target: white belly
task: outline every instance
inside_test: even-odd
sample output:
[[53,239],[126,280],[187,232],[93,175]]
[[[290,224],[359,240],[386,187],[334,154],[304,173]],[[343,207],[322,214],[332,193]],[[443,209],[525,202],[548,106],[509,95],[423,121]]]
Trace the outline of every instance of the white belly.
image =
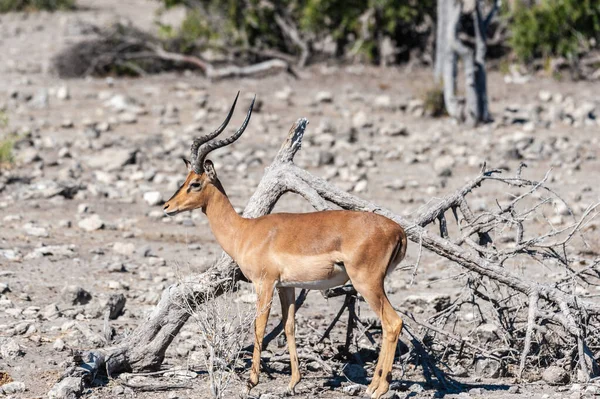
[[276,287],[292,287],[313,290],[324,290],[342,285],[348,281],[349,279],[344,266],[336,264],[332,267],[335,268],[328,279],[310,280],[306,280],[294,279],[297,281],[291,280],[281,280],[277,282]]

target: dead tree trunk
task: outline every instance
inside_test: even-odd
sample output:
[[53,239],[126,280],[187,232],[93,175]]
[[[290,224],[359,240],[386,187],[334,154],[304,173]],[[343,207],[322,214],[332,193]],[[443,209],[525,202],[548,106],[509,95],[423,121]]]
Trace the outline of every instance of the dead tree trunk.
[[[460,22],[463,9],[463,0],[438,0],[438,24],[436,54],[441,59],[436,59],[435,69],[434,73],[436,80],[440,80],[440,73],[443,77],[444,95],[447,113],[459,122],[465,122],[470,126],[490,122],[491,118],[488,108],[485,60],[487,49],[487,31],[490,23],[499,5],[497,1],[486,17],[482,17],[481,0],[476,0],[474,9],[472,12],[475,29],[475,49],[469,47],[458,38],[462,28]],[[459,56],[464,67],[465,83],[465,101],[456,97],[457,64]]]
[[[560,242],[549,244],[546,240],[562,232],[553,231],[545,236],[524,240],[521,232],[515,245],[502,249],[492,249],[485,246],[498,220],[505,220],[516,212],[516,203],[538,189],[547,189],[543,182],[528,181],[520,177],[520,170],[515,178],[500,178],[493,175],[498,171],[483,169],[480,174],[461,188],[424,211],[413,221],[341,190],[295,165],[293,159],[300,146],[307,123],[307,119],[299,119],[292,127],[287,139],[268,168],[244,213],[245,217],[255,217],[269,213],[282,194],[291,191],[302,196],[317,210],[329,209],[331,203],[345,209],[378,213],[391,219],[403,226],[410,240],[435,253],[460,265],[473,274],[513,290],[525,304],[529,304],[529,312],[526,343],[531,341],[531,335],[540,319],[550,320],[572,338],[576,348],[574,353],[582,379],[588,380],[599,373],[598,366],[589,348],[588,341],[593,338],[598,345],[596,333],[600,327],[600,304],[570,291],[561,289],[553,284],[532,281],[514,273],[502,264],[511,256],[541,253],[546,257],[557,246],[562,248],[579,230],[598,204],[587,211],[579,222],[573,225],[566,239]],[[76,376],[85,380],[90,373],[105,367],[109,375],[122,370],[142,371],[157,369],[163,361],[166,350],[189,317],[189,306],[217,296],[227,287],[243,277],[236,264],[224,254],[216,264],[204,273],[190,277],[184,282],[173,285],[165,290],[158,305],[145,322],[117,347],[88,352],[84,367],[73,367],[64,376]],[[515,187],[525,187],[529,192],[518,197],[495,213],[488,212],[474,217],[469,208],[465,196],[486,181],[495,181]],[[460,212],[467,226],[461,226],[462,236],[453,241],[447,235],[445,214],[449,209],[456,215]],[[440,235],[433,234],[425,226],[440,221]],[[523,360],[528,356],[528,343],[524,348]],[[510,223],[522,223],[521,219],[516,218]],[[562,251],[554,252],[555,256],[561,256]],[[472,240],[472,236],[480,237],[478,241]]]

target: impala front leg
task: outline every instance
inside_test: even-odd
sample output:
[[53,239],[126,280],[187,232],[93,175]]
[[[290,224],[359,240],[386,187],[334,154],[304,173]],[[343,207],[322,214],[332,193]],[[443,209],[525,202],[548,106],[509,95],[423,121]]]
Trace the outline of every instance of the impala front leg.
[[301,378],[299,370],[298,358],[295,337],[295,290],[292,286],[287,288],[278,288],[281,302],[282,312],[282,318],[284,325],[284,329],[288,345],[291,369],[291,379],[288,388],[288,393],[294,394],[295,387]]
[[255,338],[252,365],[250,373],[250,377],[248,383],[248,390],[257,385],[259,381],[260,365],[262,346],[263,340],[272,302],[274,283],[273,281],[269,281],[261,280],[261,281],[254,283],[257,294],[257,313],[255,321]]

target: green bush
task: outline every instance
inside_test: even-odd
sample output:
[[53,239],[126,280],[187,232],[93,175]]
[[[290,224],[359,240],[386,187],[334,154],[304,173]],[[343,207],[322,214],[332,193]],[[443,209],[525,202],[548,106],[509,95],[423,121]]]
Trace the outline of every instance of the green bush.
[[530,61],[539,57],[550,57],[561,56],[572,59],[580,53],[596,45],[600,39],[600,0],[542,0],[539,4],[529,7],[521,5],[515,9],[511,23],[511,36],[510,43],[517,56],[523,61]]
[[[428,17],[435,19],[435,0],[283,0],[272,2],[261,0],[160,0],[165,8],[181,5],[189,7],[187,17],[180,28],[160,27],[163,32],[182,38],[189,45],[199,39],[223,46],[275,50],[296,55],[299,51],[276,23],[276,15],[286,16],[295,23],[300,34],[305,38],[318,40],[330,35],[336,43],[337,55],[343,55],[351,49],[356,53],[364,54],[370,60],[377,60],[379,49],[378,39],[385,36],[390,37],[397,47],[413,48],[425,44],[424,32],[416,28]],[[371,15],[365,23],[361,17],[368,14],[370,9]]]
[[14,11],[37,11],[39,10],[54,11],[62,9],[71,9],[75,8],[75,0],[0,0],[0,13],[4,13]]
[[13,162],[13,151],[14,141],[10,138],[5,138],[6,135],[5,130],[8,124],[8,118],[4,112],[0,110],[0,167],[5,164],[9,164]]
[[447,115],[444,98],[443,87],[441,85],[430,88],[426,90],[422,96],[425,112],[426,115],[434,117],[441,117]]

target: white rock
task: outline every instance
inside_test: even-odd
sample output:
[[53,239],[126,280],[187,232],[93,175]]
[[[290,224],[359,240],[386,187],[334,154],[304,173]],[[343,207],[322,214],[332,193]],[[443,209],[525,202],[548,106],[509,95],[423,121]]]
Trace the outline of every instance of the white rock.
[[356,113],[352,119],[352,123],[354,127],[358,128],[362,128],[372,126],[372,122],[364,111],[358,111],[360,112]]
[[455,165],[455,161],[453,156],[448,155],[442,155],[435,159],[434,164],[433,166],[435,171],[439,173],[446,169],[450,169]]
[[137,115],[131,112],[124,112],[118,116],[118,120],[123,123],[129,124],[133,124],[137,123]]
[[368,187],[368,184],[367,180],[361,180],[357,182],[353,190],[354,191],[358,193],[364,192],[366,191]]
[[331,92],[325,91],[319,91],[316,95],[316,101],[320,103],[331,103],[333,100],[333,96]]
[[538,94],[538,98],[543,102],[550,102],[552,99],[552,93],[549,93],[551,92],[545,90],[541,90]]
[[56,95],[57,99],[62,100],[67,100],[71,97],[70,96],[69,90],[67,86],[62,86],[57,90]]
[[104,228],[104,223],[101,219],[97,214],[95,214],[78,222],[78,227],[84,230],[89,232],[101,229],[103,226]]
[[13,339],[10,339],[0,346],[0,355],[5,359],[16,359],[16,358],[24,355],[24,353],[21,349],[20,345]]
[[14,381],[0,386],[0,392],[6,395],[7,395],[25,392],[26,388],[25,383],[17,381]]
[[194,121],[200,121],[204,120],[207,116],[208,115],[208,111],[205,109],[199,109],[194,115]]
[[66,377],[53,387],[48,393],[48,399],[65,399],[76,398],[80,396],[83,389],[83,381],[81,377]]
[[381,134],[387,136],[408,136],[408,130],[406,126],[402,124],[391,123],[391,124],[386,125],[381,128],[380,131]]
[[49,234],[47,229],[43,227],[34,225],[33,223],[28,223],[23,226],[23,228],[27,235],[37,237],[43,237],[41,238],[49,237]]
[[146,203],[150,206],[152,206],[161,205],[163,202],[162,195],[160,192],[156,191],[150,191],[145,193],[144,192],[143,198]]
[[127,243],[117,242],[113,245],[113,251],[114,251],[119,254],[124,255],[132,255],[135,251],[135,244],[131,243]]

